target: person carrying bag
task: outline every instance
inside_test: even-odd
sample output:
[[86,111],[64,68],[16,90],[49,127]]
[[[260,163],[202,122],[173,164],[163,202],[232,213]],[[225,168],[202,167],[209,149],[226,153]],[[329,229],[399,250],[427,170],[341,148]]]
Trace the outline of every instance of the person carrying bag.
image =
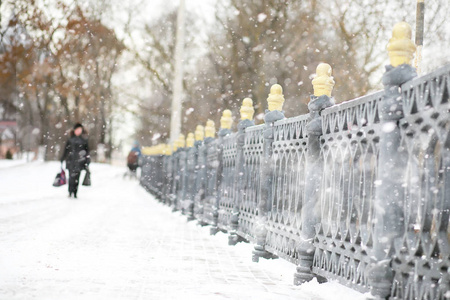
[[[82,124],[78,123],[73,127],[73,130],[71,130],[70,137],[66,143],[63,154],[60,160],[61,162],[66,161],[66,167],[69,171],[69,197],[77,198],[78,186],[79,184],[80,174],[82,170],[86,170],[86,175],[82,185],[90,185],[90,173],[88,167],[90,163],[90,156],[87,138],[86,133]],[[86,181],[86,184],[83,183]]]

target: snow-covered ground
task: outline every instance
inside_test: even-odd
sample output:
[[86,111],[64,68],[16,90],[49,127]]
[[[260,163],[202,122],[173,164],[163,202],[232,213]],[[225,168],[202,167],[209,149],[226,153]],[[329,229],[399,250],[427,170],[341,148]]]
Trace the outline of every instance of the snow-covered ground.
[[365,299],[364,295],[333,282],[320,285],[315,281],[299,286],[292,285],[295,266],[281,259],[273,260],[261,260],[258,264],[251,261],[252,245],[243,243],[233,247],[227,245],[227,236],[221,232],[215,236],[209,236],[209,228],[199,226],[194,222],[187,222],[185,217],[156,201],[133,180],[122,178],[126,168],[99,164],[92,164],[92,187],[80,187],[79,199],[67,198],[67,186],[56,188],[51,185],[59,167],[59,162],[14,163],[0,160],[0,299],[227,299],[334,299]]
[[[9,168],[27,163],[27,158],[25,154],[22,158],[18,159],[0,159],[0,169],[4,169]],[[33,159],[29,159],[30,162]],[[33,154],[34,156],[34,153]],[[31,155],[30,156],[31,158]]]

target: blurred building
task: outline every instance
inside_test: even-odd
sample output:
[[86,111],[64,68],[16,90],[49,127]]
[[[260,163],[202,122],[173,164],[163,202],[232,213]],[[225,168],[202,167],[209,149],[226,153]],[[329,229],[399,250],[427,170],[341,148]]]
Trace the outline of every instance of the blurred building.
[[12,155],[18,151],[18,148],[16,144],[17,134],[17,122],[13,120],[0,120],[0,159],[5,159],[8,150]]

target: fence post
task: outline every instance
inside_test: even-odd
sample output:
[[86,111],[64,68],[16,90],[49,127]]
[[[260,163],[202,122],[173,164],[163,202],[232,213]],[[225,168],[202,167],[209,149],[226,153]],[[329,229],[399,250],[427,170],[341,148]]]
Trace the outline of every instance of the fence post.
[[211,211],[210,212],[211,205],[210,201],[212,197],[215,197],[216,192],[215,187],[216,188],[215,181],[213,181],[214,173],[215,172],[214,165],[210,165],[209,161],[209,151],[211,146],[210,144],[214,142],[215,134],[215,123],[211,120],[207,120],[205,128],[205,132],[204,147],[202,147],[202,156],[204,160],[203,163],[205,164],[201,167],[204,167],[205,171],[204,194],[201,205],[201,215],[200,224],[203,225],[210,224],[208,221]]
[[404,179],[404,169],[406,165],[407,153],[400,145],[401,137],[399,121],[403,116],[403,110],[400,89],[402,84],[417,76],[414,68],[409,65],[416,47],[411,40],[411,28],[407,23],[403,22],[394,25],[393,34],[387,47],[391,64],[387,66],[382,80],[385,94],[380,104],[380,116],[382,127],[380,135],[378,166],[378,178],[376,182],[374,213],[373,253],[371,256],[374,260],[369,269],[369,280],[372,295],[384,299],[390,295],[393,278],[393,271],[391,265],[391,257],[394,252],[393,245],[395,239],[402,236],[404,231],[403,209]]
[[258,207],[258,214],[255,226],[256,243],[252,258],[253,262],[258,262],[260,257],[267,258],[273,257],[273,255],[265,250],[265,243],[267,232],[266,224],[267,222],[267,214],[272,205],[272,177],[274,167],[272,157],[272,146],[274,139],[274,123],[277,121],[285,118],[282,108],[284,101],[284,97],[282,93],[282,86],[275,84],[271,87],[267,102],[268,100],[268,110],[266,110],[264,118],[265,122],[265,127],[263,133],[264,140],[263,147],[263,155],[261,163],[260,176],[261,176],[260,187],[261,192]]
[[237,126],[238,131],[236,141],[236,156],[235,171],[236,175],[234,178],[234,184],[236,188],[236,196],[233,205],[233,210],[230,222],[230,233],[228,243],[230,245],[235,245],[240,241],[240,237],[237,234],[239,223],[239,215],[242,196],[244,192],[244,182],[245,162],[244,155],[245,133],[245,128],[255,125],[253,119],[254,111],[252,98],[244,98],[240,111],[241,120]]
[[152,173],[154,173],[155,178],[155,182],[154,186],[155,188],[156,198],[160,201],[161,201],[162,191],[161,192],[162,186],[163,175],[162,170],[162,149],[163,145],[161,144],[157,144],[159,145],[154,146],[154,154],[153,152],[154,158],[154,165]]
[[174,175],[175,173],[174,179],[173,192],[174,198],[172,211],[177,211],[181,208],[179,206],[183,196],[182,196],[184,168],[183,160],[185,157],[184,153],[185,141],[185,136],[181,133],[176,141],[177,148],[174,156],[176,164],[174,164],[175,169],[174,170]]
[[147,163],[147,159],[145,155],[145,153],[138,158],[138,164],[141,169],[141,175],[139,179],[140,185],[146,189],[148,191],[147,187],[145,182],[147,177],[147,168],[148,170]]
[[213,223],[210,229],[210,234],[215,235],[218,231],[218,222],[221,193],[220,189],[222,180],[223,172],[223,140],[225,136],[231,134],[232,114],[230,110],[226,109],[223,112],[222,116],[220,120],[220,128],[218,134],[218,140],[217,149],[218,153],[217,157],[218,157],[217,177],[215,189],[216,193],[215,205],[213,207]]
[[177,140],[175,140],[172,145],[172,150],[171,154],[169,158],[169,164],[170,180],[170,184],[169,189],[170,193],[168,197],[168,206],[172,207],[173,206],[175,202],[176,194],[174,194],[174,191],[176,191],[176,177],[178,165],[177,162],[177,154],[178,144]]
[[203,214],[203,204],[205,192],[206,180],[207,179],[206,172],[206,153],[205,155],[206,147],[204,146],[205,142],[205,128],[201,125],[197,125],[195,133],[195,140],[196,138],[195,146],[197,149],[197,163],[195,168],[196,172],[196,176],[194,198],[194,207],[193,209],[194,217],[199,218],[198,222],[203,225],[203,221],[198,217]]
[[180,145],[182,145],[179,158],[180,178],[180,189],[178,195],[178,208],[183,214],[185,213],[184,208],[185,203],[187,186],[187,182],[186,182],[188,174],[187,173],[187,153],[186,142],[187,138],[185,139],[183,134],[181,137],[180,135]]
[[297,246],[297,250],[299,255],[298,264],[294,278],[294,284],[299,285],[310,280],[314,277],[312,273],[312,267],[315,248],[313,242],[316,224],[320,223],[320,187],[323,171],[323,161],[321,153],[320,138],[322,134],[322,122],[321,111],[335,104],[334,98],[330,96],[335,83],[331,75],[332,71],[331,66],[324,63],[317,65],[316,76],[312,82],[314,89],[314,95],[310,95],[310,101],[308,105],[310,113],[308,123],[306,127],[308,135],[308,150],[306,154],[306,173],[305,192],[303,200],[301,216],[302,224],[300,240]]
[[170,194],[172,182],[172,148],[168,143],[165,147],[164,152],[163,164],[164,176],[163,195],[162,194],[163,203],[166,204],[170,201]]
[[192,133],[188,133],[186,140],[186,151],[185,149],[186,154],[185,187],[184,203],[182,208],[183,214],[187,215],[188,221],[192,220],[193,191],[195,180],[196,151],[194,146],[195,142],[194,133],[190,132]]

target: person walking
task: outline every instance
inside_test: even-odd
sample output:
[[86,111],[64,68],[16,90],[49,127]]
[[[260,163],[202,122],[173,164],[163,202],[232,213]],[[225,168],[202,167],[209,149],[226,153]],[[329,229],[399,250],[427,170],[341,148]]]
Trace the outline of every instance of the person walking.
[[135,141],[133,144],[133,146],[129,153],[127,157],[127,165],[131,173],[131,177],[136,177],[136,172],[139,165],[138,164],[139,157],[141,156],[141,152],[139,142]]
[[70,137],[66,142],[63,154],[60,160],[61,164],[66,159],[66,167],[69,171],[69,197],[74,196],[74,198],[77,198],[77,194],[79,182],[80,174],[82,170],[88,171],[88,166],[90,163],[90,156],[87,138],[86,135],[87,133],[84,128],[82,124],[76,123],[70,133]]

